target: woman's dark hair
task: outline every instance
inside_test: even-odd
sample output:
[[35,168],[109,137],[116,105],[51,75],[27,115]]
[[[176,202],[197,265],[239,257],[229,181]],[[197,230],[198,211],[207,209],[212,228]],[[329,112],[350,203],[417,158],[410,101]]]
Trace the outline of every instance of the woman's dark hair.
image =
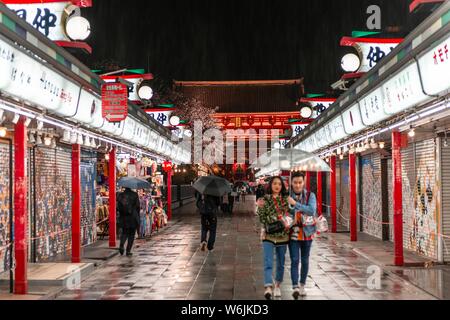
[[275,176],[270,179],[268,186],[267,194],[271,195],[273,194],[272,187],[274,181],[276,180],[280,180],[281,182],[282,188],[280,193],[282,196],[286,196],[288,193],[285,185],[283,179],[279,176]]

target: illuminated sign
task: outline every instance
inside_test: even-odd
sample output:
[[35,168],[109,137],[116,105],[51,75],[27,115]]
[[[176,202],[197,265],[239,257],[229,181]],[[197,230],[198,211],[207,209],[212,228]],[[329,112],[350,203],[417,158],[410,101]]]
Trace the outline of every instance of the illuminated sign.
[[347,134],[353,134],[362,130],[365,128],[365,125],[363,124],[360,110],[358,102],[342,113],[342,118],[344,126],[344,128]]

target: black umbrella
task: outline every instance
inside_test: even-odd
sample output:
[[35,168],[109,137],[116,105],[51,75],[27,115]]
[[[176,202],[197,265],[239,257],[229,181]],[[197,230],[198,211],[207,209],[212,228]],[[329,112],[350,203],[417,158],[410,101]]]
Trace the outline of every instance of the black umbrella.
[[220,197],[231,192],[232,192],[231,185],[229,181],[225,179],[215,176],[208,176],[204,177],[201,177],[194,183],[193,188],[203,195],[209,195],[213,196]]
[[151,189],[151,184],[147,181],[143,179],[131,177],[123,177],[125,178],[121,178],[118,182],[118,186],[137,190],[138,189]]

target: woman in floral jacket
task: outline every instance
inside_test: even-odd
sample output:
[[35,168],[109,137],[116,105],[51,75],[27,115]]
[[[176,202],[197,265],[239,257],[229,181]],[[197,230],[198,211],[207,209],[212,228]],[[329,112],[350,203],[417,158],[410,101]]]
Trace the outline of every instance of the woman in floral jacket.
[[[281,297],[281,293],[280,286],[283,281],[284,276],[285,258],[289,241],[290,227],[290,212],[286,188],[281,177],[275,177],[270,180],[268,194],[263,198],[258,200],[258,207],[257,214],[262,225],[261,236],[261,240],[263,241],[264,265],[265,297],[269,300],[273,297]],[[283,223],[284,229],[269,233],[268,226],[273,225],[279,221]],[[273,262],[275,250],[277,263],[276,272],[275,285],[273,281]]]

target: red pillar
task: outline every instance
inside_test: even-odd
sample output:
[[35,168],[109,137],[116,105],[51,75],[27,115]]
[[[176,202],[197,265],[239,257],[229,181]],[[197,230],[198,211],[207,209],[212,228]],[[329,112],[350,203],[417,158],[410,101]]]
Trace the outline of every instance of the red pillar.
[[116,227],[116,149],[114,148],[110,151],[109,158],[109,216],[109,245],[112,249],[116,247],[116,232],[117,234]]
[[395,260],[394,262],[396,266],[404,266],[403,243],[403,220],[402,187],[402,167],[401,150],[402,138],[401,133],[397,132],[392,132],[392,153],[393,181],[393,199],[394,213],[393,217],[394,221],[394,240]]
[[336,233],[337,231],[337,209],[336,188],[336,156],[332,156],[330,160],[330,166],[332,171],[330,174],[330,191],[331,205],[330,203],[331,209],[331,225],[332,223],[331,229],[332,233]]
[[309,191],[311,191],[311,174],[310,172],[306,172],[306,189]]
[[356,185],[356,154],[350,154],[349,159],[349,176],[350,184],[349,188],[350,192],[350,231],[351,241],[357,241],[357,199],[356,194],[357,190]]
[[318,216],[322,216],[323,212],[323,204],[322,185],[322,174],[323,173],[319,172],[317,174],[317,212]]
[[15,126],[14,137],[14,160],[15,158],[14,172],[14,250],[16,266],[15,273],[15,294],[24,295],[28,293],[27,262],[27,230],[28,226],[27,197],[27,169],[26,165],[27,159],[27,132],[24,117],[21,117]]
[[167,172],[167,212],[168,220],[170,221],[172,218],[172,194],[171,190],[172,182],[172,177],[173,171],[171,170]]
[[81,261],[81,197],[81,190],[80,167],[80,157],[81,150],[80,145],[76,144],[72,146],[72,263],[80,263]]

